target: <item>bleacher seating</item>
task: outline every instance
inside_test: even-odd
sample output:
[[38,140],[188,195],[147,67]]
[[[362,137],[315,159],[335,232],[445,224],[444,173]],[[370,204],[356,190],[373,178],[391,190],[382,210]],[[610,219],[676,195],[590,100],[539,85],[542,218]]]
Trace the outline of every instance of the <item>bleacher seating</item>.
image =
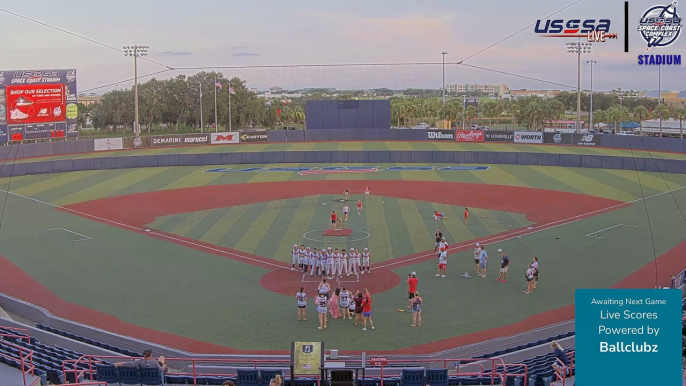
[[35,323],[36,328],[49,332],[74,340],[87,344],[102,348],[110,351],[119,353],[129,357],[142,357],[142,354],[137,352],[115,346],[98,341],[75,334],[57,329],[37,323]]
[[509,348],[501,350],[495,351],[491,353],[479,356],[476,358],[490,358],[499,357],[511,353],[538,346],[555,341],[561,340],[575,335],[574,331],[570,332],[566,333],[533,342],[527,344]]

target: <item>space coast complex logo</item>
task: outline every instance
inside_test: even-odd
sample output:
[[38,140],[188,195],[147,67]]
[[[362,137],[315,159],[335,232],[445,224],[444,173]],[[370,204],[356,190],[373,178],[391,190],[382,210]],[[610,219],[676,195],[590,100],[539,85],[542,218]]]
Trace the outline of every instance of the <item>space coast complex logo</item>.
[[[638,30],[646,44],[646,52],[652,48],[658,48],[667,47],[673,44],[678,38],[682,29],[682,19],[677,11],[677,0],[670,4],[653,6],[645,11],[639,22]],[[638,55],[638,65],[681,65],[681,55]]]

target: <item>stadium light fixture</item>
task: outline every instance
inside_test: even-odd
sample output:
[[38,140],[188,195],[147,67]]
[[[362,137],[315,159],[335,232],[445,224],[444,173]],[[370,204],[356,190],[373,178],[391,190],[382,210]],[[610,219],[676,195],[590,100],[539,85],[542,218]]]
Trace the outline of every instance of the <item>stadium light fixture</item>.
[[592,43],[588,42],[584,42],[582,43],[580,37],[578,42],[570,42],[566,44],[567,50],[568,53],[572,53],[577,55],[577,71],[578,75],[577,94],[577,112],[576,127],[575,131],[580,134],[581,130],[581,126],[580,124],[581,118],[581,54],[591,54],[591,49]]
[[445,87],[445,57],[448,53],[444,51],[441,53],[442,57],[442,102],[444,106],[446,102]]
[[137,58],[147,56],[148,52],[149,46],[145,45],[135,45],[131,46],[123,46],[123,52],[125,57],[134,57],[134,92],[135,96],[134,105],[135,115],[134,132],[137,137],[141,136],[140,135],[139,117],[138,98],[138,92],[137,69]]

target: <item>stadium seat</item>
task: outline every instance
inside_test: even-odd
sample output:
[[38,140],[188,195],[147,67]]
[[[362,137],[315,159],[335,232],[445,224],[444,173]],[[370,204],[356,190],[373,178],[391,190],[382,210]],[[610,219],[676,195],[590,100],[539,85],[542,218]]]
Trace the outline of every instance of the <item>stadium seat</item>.
[[119,383],[127,385],[140,384],[139,370],[136,368],[118,367],[117,370],[118,371]]
[[358,379],[357,382],[357,386],[379,386],[379,379],[377,378],[366,378],[364,379]]
[[168,384],[183,384],[181,385],[189,384],[193,384],[193,378],[191,377],[175,375],[165,375],[165,383]]
[[140,369],[140,381],[141,385],[163,385],[162,376],[160,372],[160,368],[154,367],[144,368]]
[[96,374],[99,381],[110,383],[118,383],[118,375],[117,368],[112,365],[96,365]]
[[269,386],[269,384],[272,378],[273,378],[277,375],[281,375],[283,378],[283,374],[282,370],[260,370],[260,382],[262,386]]
[[237,369],[237,386],[260,386],[259,370],[247,370]]
[[448,386],[448,369],[426,369],[426,386]]

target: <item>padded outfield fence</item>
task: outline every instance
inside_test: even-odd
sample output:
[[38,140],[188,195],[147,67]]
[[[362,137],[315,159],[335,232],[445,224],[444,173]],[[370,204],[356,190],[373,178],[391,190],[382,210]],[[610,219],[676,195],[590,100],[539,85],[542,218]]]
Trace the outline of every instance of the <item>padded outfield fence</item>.
[[612,135],[468,130],[388,130],[377,129],[373,130],[295,130],[192,134],[67,141],[5,146],[0,147],[0,158],[6,162],[0,169],[0,177],[79,171],[152,167],[292,163],[360,163],[364,164],[387,163],[481,164],[506,164],[615,169],[686,174],[686,160],[594,155],[485,151],[282,151],[150,155],[136,156],[114,156],[104,152],[102,157],[15,163],[11,161],[23,158],[116,150],[215,144],[350,141],[426,141],[487,143],[538,144],[615,148],[646,151],[686,152],[686,140],[666,138]]

